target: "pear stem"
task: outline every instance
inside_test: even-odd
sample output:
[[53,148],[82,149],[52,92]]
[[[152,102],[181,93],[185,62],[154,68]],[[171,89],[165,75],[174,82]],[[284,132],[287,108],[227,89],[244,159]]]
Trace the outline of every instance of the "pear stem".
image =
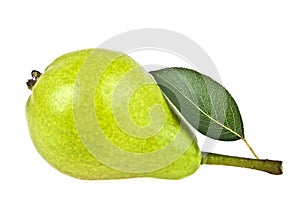
[[266,172],[271,174],[278,175],[283,174],[282,161],[271,160],[255,159],[254,159],[232,156],[217,154],[205,152],[201,152],[202,157],[201,162],[201,164],[218,165],[232,166],[246,168],[258,170]]

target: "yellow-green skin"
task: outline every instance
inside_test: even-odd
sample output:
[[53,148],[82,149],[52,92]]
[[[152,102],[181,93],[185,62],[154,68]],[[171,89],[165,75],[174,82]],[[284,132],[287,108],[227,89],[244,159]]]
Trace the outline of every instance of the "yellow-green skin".
[[[108,57],[119,52],[117,52],[101,49],[88,49],[69,53],[57,58],[54,62],[50,64],[34,86],[32,93],[27,102],[26,107],[26,113],[29,130],[33,142],[37,150],[47,162],[60,171],[68,175],[81,179],[97,180],[100,179],[114,179],[140,177],[151,177],[167,179],[180,179],[192,174],[197,170],[200,165],[201,156],[195,137],[191,137],[189,129],[183,130],[185,135],[191,140],[191,146],[177,159],[169,165],[155,171],[140,173],[129,172],[123,171],[109,167],[97,160],[84,145],[77,131],[74,121],[73,107],[72,106],[74,85],[79,69],[92,52],[95,59],[105,54]],[[113,89],[124,74],[136,67],[140,66],[127,55],[122,55],[107,68],[102,75],[96,88],[95,95],[95,109],[99,125],[105,130],[105,136],[114,144],[123,150],[139,153],[144,153],[156,151],[169,144],[177,134],[179,126],[179,121],[175,114],[173,114],[156,84],[148,85],[143,87],[134,94],[130,101],[130,108],[129,112],[133,121],[142,126],[148,124],[150,120],[149,115],[149,110],[153,104],[160,104],[166,110],[166,122],[162,130],[157,134],[148,138],[137,138],[124,133],[115,122],[109,105]],[[145,71],[138,76],[150,76]]]

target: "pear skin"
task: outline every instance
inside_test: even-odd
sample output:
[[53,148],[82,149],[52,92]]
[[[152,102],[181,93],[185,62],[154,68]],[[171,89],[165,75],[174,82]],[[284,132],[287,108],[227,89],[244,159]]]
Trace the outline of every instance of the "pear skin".
[[[192,132],[179,118],[172,110],[151,76],[145,71],[130,57],[122,53],[103,49],[87,49],[68,53],[58,58],[47,67],[44,73],[37,77],[31,88],[32,92],[26,104],[26,114],[29,130],[33,143],[40,154],[48,163],[61,172],[75,178],[92,180],[143,177],[150,177],[166,179],[181,179],[194,173],[200,165],[201,156],[196,139]],[[100,76],[95,78],[96,82],[94,89],[89,82],[93,79],[92,75],[99,72]],[[89,102],[88,98],[93,98],[93,108],[85,103]],[[87,90],[91,89],[92,93]],[[97,127],[93,120],[97,123]]]

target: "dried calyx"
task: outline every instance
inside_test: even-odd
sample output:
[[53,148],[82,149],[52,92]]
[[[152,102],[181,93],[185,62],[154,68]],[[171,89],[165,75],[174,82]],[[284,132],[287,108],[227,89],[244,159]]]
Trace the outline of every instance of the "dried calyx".
[[28,88],[28,89],[32,90],[38,79],[42,74],[43,73],[38,72],[40,71],[34,70],[31,72],[32,79],[27,80],[26,84]]

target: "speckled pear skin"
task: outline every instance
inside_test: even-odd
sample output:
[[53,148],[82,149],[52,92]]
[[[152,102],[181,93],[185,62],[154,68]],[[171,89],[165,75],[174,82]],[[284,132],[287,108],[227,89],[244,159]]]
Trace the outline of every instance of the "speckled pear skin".
[[[76,178],[92,180],[129,178],[140,177],[150,177],[166,179],[180,179],[188,176],[194,173],[200,165],[200,152],[195,137],[191,137],[191,132],[187,129],[183,130],[186,137],[191,139],[191,145],[186,152],[169,165],[155,171],[143,173],[131,173],[111,168],[97,160],[86,148],[79,137],[74,121],[74,117],[72,104],[74,84],[79,70],[83,63],[92,52],[95,59],[105,53],[108,57],[115,52],[102,49],[87,49],[68,53],[58,58],[47,67],[45,71],[34,86],[26,105],[26,116],[30,134],[33,142],[37,150],[46,161],[55,168],[63,173]],[[107,138],[114,144],[127,151],[139,153],[144,153],[151,152],[164,147],[174,138],[179,126],[179,120],[171,111],[157,86],[153,86],[145,87],[136,93],[130,102],[131,108],[129,112],[132,117],[138,124],[143,125],[149,123],[149,118],[147,105],[159,100],[159,103],[165,108],[167,116],[167,122],[163,129],[157,134],[149,138],[136,138],[125,134],[113,121],[112,113],[109,109],[109,100],[111,88],[118,80],[118,78],[134,67],[139,67],[138,64],[127,55],[122,55],[108,67],[99,81],[95,94],[95,108],[99,124],[107,129],[105,133]],[[140,76],[150,76],[146,72]]]

